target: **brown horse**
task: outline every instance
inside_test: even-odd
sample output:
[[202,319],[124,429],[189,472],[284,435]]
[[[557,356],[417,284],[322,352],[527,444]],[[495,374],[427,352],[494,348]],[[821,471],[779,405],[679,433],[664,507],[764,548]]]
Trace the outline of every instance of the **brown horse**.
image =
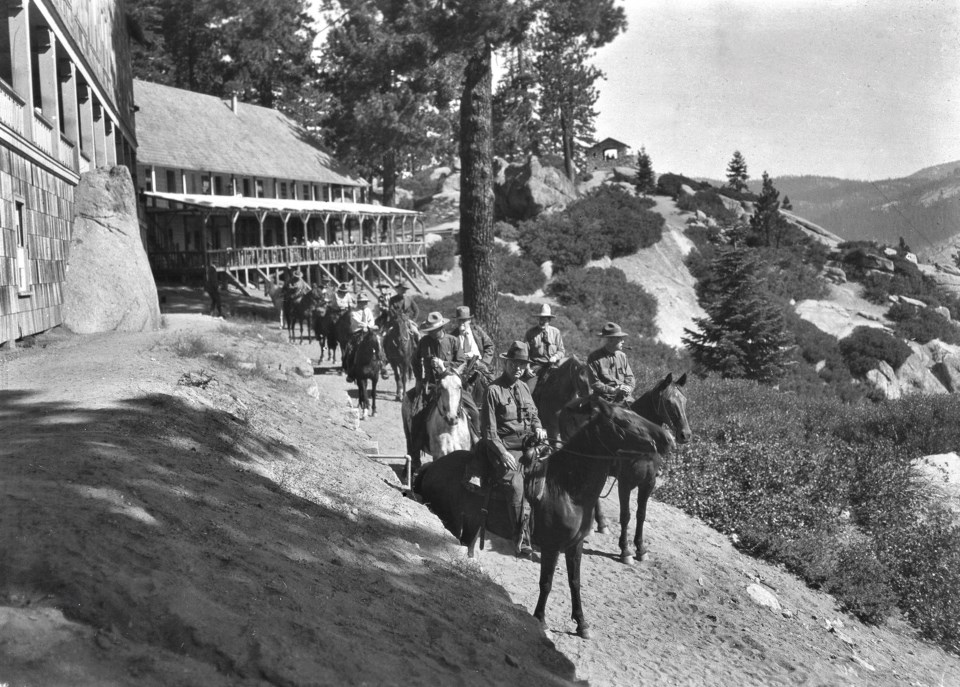
[[[377,330],[370,330],[363,333],[356,345],[356,349],[353,355],[353,363],[350,368],[345,370],[347,374],[355,379],[358,389],[358,404],[360,411],[360,420],[365,419],[368,413],[371,417],[376,415],[376,391],[382,367],[385,363],[382,346]],[[370,385],[369,392],[367,386],[368,381]]]
[[322,310],[314,311],[313,324],[316,337],[321,347],[321,355],[320,362],[323,362],[323,352],[326,348],[328,362],[336,363],[336,354],[339,343],[337,335],[337,323],[343,312],[332,300]]
[[533,399],[536,404],[540,421],[550,440],[555,442],[560,439],[560,412],[565,405],[578,398],[587,398],[590,394],[590,390],[586,366],[575,355],[563,359],[545,374],[543,379],[534,387]]
[[[580,590],[580,567],[583,541],[591,529],[594,510],[613,461],[625,457],[653,460],[672,449],[673,441],[669,433],[627,409],[599,400],[591,401],[591,418],[564,446],[525,473],[525,490],[531,505],[531,541],[541,549],[540,588],[534,616],[544,623],[546,605],[559,555],[564,552],[571,595],[572,613],[579,637],[590,638],[589,626],[583,615]],[[468,490],[461,481],[473,454],[468,451],[457,451],[428,464],[417,475],[413,490],[442,521],[445,527],[473,551],[482,527],[511,541],[515,535],[516,523],[510,523],[505,507],[490,507],[486,519],[482,514],[489,502],[484,494]]]
[[[631,459],[618,461],[610,473],[617,478],[620,513],[620,536],[621,562],[631,566],[637,556],[643,561],[648,551],[643,544],[643,528],[648,500],[655,488],[661,461]],[[634,401],[630,409],[657,425],[666,427],[673,432],[677,443],[686,443],[693,437],[686,416],[686,398],[680,388],[686,384],[686,373],[675,381],[670,372],[665,378]],[[572,434],[586,417],[570,407],[562,413],[561,422],[563,434]],[[629,541],[631,497],[633,490],[637,490],[637,507],[635,532],[631,546]],[[598,502],[596,517],[600,529],[605,528],[603,515]]]
[[406,391],[408,381],[414,377],[414,360],[419,340],[410,330],[408,325],[409,319],[406,312],[402,309],[382,319],[386,327],[386,331],[383,336],[383,342],[386,358],[393,370],[397,387],[395,401],[401,401]]
[[[319,285],[314,285],[309,292],[298,295],[291,295],[286,309],[288,334],[291,341],[296,340],[302,341],[305,324],[309,343],[312,341],[312,327],[315,311],[322,309],[324,302],[323,293]],[[295,340],[295,327],[299,323],[299,338]]]

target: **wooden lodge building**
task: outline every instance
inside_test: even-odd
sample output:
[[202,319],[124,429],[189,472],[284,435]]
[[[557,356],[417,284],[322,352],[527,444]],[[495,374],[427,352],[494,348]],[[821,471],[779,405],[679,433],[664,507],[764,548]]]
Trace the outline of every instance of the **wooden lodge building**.
[[74,215],[74,193],[81,173],[97,166],[123,164],[135,169],[136,142],[128,34],[122,0],[0,0],[0,219],[0,346],[62,324],[62,292]]
[[325,276],[338,283],[349,280],[372,290],[375,281],[422,277],[426,254],[420,213],[368,203],[368,183],[354,176],[311,140],[304,130],[283,114],[271,109],[137,80],[133,87],[138,110],[139,144],[137,178],[144,205],[145,243],[155,278],[160,281],[199,275],[209,260],[243,288],[297,267],[313,283]]

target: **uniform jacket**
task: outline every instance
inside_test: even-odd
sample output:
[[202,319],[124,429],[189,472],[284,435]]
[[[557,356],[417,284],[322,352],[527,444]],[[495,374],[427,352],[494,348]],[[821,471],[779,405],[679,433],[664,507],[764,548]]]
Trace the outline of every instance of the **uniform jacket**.
[[618,386],[627,385],[632,388],[635,382],[634,376],[626,356],[622,351],[609,352],[602,347],[589,354],[587,361],[588,378],[592,392],[608,399],[612,399],[616,394]]
[[551,356],[559,355],[559,360],[565,356],[565,349],[559,329],[548,324],[543,330],[538,326],[530,327],[525,336],[525,340],[530,347],[530,357],[533,362],[546,362]]
[[[480,354],[480,361],[488,367],[492,365],[494,354],[494,345],[492,340],[479,325],[472,322],[470,324],[470,332],[472,333]],[[462,349],[465,347],[462,339],[463,334],[461,329],[462,325],[458,324],[451,332],[451,335],[457,338]]]
[[446,333],[439,340],[428,334],[422,336],[418,344],[416,360],[414,371],[418,382],[425,381],[429,384],[435,383],[433,368],[431,358],[438,358],[445,363],[451,363],[456,366],[464,362],[458,338]]
[[490,441],[503,451],[520,449],[523,439],[541,426],[537,410],[527,385],[520,380],[503,375],[489,384],[480,414],[481,428],[481,438]]

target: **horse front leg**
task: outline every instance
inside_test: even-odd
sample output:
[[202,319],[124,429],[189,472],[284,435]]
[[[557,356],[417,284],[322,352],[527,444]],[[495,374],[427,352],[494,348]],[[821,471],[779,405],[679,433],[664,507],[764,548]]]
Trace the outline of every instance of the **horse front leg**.
[[637,490],[637,511],[634,544],[640,561],[644,560],[647,555],[647,550],[643,543],[643,530],[647,506],[649,498],[655,488],[656,480],[656,474],[651,470],[642,481]]
[[590,639],[592,635],[583,613],[581,596],[580,575],[583,542],[580,540],[575,547],[568,548],[565,552],[565,557],[571,596],[572,618],[577,624],[577,635],[584,639]]
[[396,384],[396,394],[395,399],[398,403],[402,401],[402,395],[406,390],[406,376],[404,371],[401,371],[401,365],[392,365]]
[[377,392],[377,387],[379,379],[379,373],[373,377],[370,383],[370,397],[369,401],[370,405],[370,416],[373,417],[377,414],[376,408]]
[[358,377],[356,381],[358,388],[358,403],[360,411],[360,419],[362,420],[366,419],[368,407],[366,380]]
[[619,545],[621,552],[620,558],[622,563],[626,565],[630,565],[634,564],[635,550],[629,546],[629,532],[631,516],[630,509],[630,498],[632,489],[625,479],[625,474],[621,473],[618,483],[618,491],[620,510],[620,531]]
[[595,506],[594,517],[597,527],[597,532],[601,534],[605,533],[607,529],[606,519],[602,511],[599,498]]
[[552,588],[552,584],[556,566],[559,556],[559,550],[541,550],[541,557],[540,575],[539,586],[539,595],[536,607],[533,615],[543,624],[545,624],[545,609],[548,598]]

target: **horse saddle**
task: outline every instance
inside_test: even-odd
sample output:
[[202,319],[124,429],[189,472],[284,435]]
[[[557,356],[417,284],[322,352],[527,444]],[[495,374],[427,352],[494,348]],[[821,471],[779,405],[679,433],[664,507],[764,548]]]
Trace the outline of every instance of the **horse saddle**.
[[521,464],[524,477],[524,495],[528,502],[532,504],[540,503],[544,495],[546,480],[546,472],[550,449],[548,445],[534,446],[525,450],[521,459]]

